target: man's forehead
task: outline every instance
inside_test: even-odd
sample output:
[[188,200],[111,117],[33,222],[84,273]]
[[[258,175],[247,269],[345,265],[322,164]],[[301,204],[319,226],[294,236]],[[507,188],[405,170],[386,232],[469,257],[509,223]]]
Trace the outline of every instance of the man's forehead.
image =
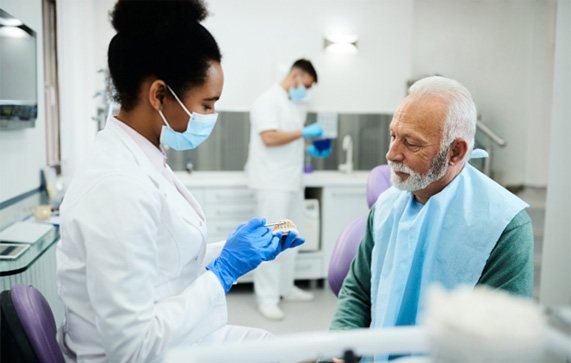
[[416,130],[421,133],[441,131],[443,129],[448,107],[447,102],[442,98],[434,96],[425,96],[419,97],[407,96],[396,110],[391,123],[391,128],[395,127]]

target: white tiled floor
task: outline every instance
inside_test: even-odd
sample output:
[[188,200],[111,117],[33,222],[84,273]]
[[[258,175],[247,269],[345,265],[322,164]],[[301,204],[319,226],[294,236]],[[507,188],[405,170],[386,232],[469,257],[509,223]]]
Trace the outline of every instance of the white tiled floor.
[[279,335],[293,333],[322,330],[328,330],[330,322],[334,312],[337,299],[326,284],[319,284],[323,287],[317,287],[312,289],[302,282],[297,285],[315,294],[315,299],[310,302],[281,302],[280,306],[286,314],[285,319],[281,321],[272,321],[261,316],[257,310],[254,292],[252,284],[240,284],[234,287],[227,296],[227,301],[229,313],[229,323],[235,325],[242,325],[265,329],[273,334]]

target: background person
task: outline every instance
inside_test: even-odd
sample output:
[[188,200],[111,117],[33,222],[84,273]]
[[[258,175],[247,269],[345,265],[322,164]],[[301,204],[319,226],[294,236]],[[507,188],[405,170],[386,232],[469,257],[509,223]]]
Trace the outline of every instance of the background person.
[[[257,214],[265,216],[269,221],[277,221],[287,217],[295,222],[301,221],[304,195],[302,180],[305,144],[304,138],[321,136],[323,131],[320,125],[316,123],[304,127],[306,112],[301,102],[306,98],[307,92],[319,79],[311,61],[300,59],[295,61],[286,77],[259,96],[253,105],[250,114],[251,128],[248,160],[245,168],[249,179],[249,186],[256,192]],[[288,300],[307,301],[313,299],[313,295],[294,286],[294,266],[296,253],[292,250],[281,255],[276,261],[259,266],[254,275],[254,286],[259,310],[264,317],[277,320],[283,319],[284,314],[278,305],[281,296]],[[321,156],[312,147],[313,156]],[[323,156],[329,155],[324,151]]]

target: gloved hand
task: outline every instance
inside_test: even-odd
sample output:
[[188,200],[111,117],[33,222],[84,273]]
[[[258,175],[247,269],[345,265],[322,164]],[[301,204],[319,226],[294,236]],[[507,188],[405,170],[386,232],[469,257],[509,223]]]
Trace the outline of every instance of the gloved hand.
[[280,237],[279,249],[279,253],[280,253],[289,248],[293,248],[299,246],[305,242],[306,241],[302,238],[298,237],[297,233],[292,231],[287,234],[288,235],[282,235],[281,233],[277,233],[274,235]]
[[323,133],[323,128],[316,122],[307,126],[306,126],[302,129],[302,133],[303,137],[307,138],[310,137],[318,137],[322,135]]
[[332,148],[328,148],[324,150],[319,150],[312,144],[307,146],[306,151],[308,155],[318,158],[325,158],[329,156],[330,156]]
[[241,276],[257,267],[261,262],[273,260],[279,253],[288,248],[302,244],[305,241],[294,234],[282,240],[281,234],[272,234],[270,229],[265,226],[266,222],[265,218],[252,218],[250,221],[237,227],[235,231],[229,236],[224,247],[221,252],[220,256],[210,263],[206,268],[214,273],[220,281],[226,292],[228,292],[235,281]]

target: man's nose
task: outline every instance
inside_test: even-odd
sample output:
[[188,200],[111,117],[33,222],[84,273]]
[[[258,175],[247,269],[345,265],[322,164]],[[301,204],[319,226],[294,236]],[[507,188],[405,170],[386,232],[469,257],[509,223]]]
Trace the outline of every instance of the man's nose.
[[401,162],[404,160],[404,156],[400,150],[399,142],[397,141],[393,141],[390,145],[389,149],[386,155],[386,159],[389,161],[396,162]]

